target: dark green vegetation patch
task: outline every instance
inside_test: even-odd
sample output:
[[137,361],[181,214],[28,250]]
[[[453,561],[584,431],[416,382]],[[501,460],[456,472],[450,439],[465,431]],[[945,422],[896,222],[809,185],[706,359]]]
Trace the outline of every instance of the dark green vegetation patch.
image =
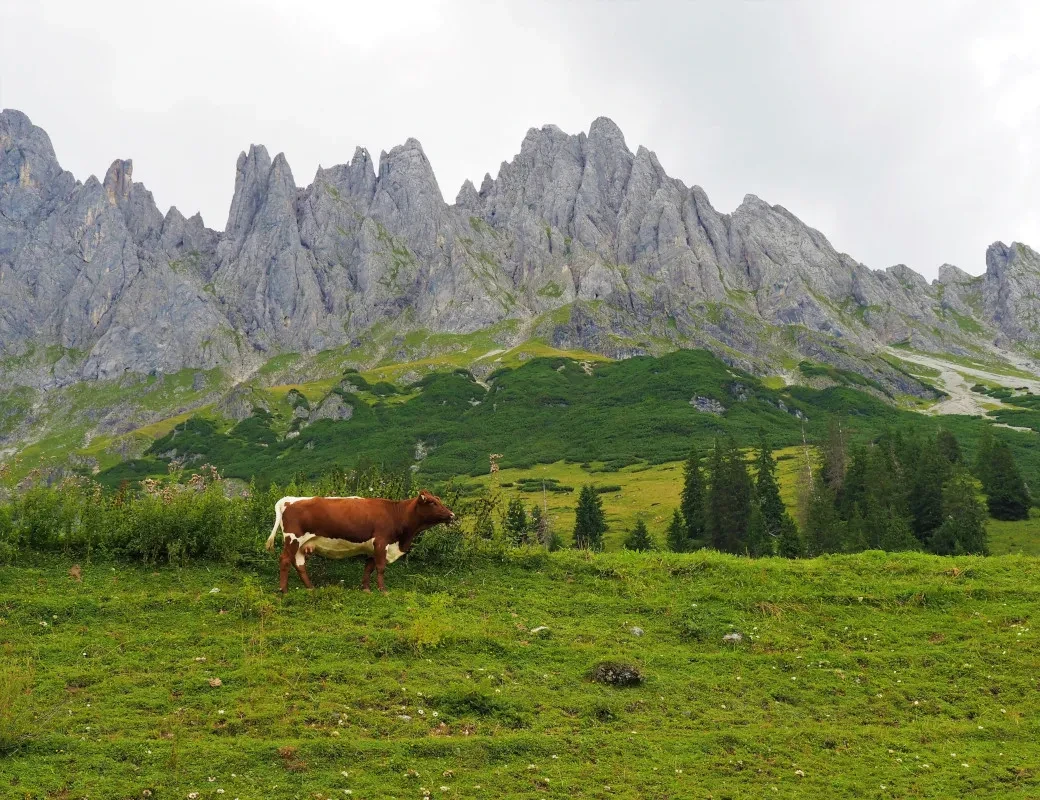
[[[263,412],[230,428],[196,417],[155,442],[143,459],[102,473],[101,480],[111,487],[123,479],[165,474],[169,458],[186,459],[187,464],[213,463],[228,477],[286,482],[296,476],[316,476],[333,469],[371,463],[397,469],[415,464],[428,481],[487,473],[489,453],[502,453],[502,468],[568,461],[575,463],[597,462],[606,471],[639,462],[661,463],[683,459],[691,440],[706,448],[717,434],[732,435],[741,446],[753,445],[759,428],[766,429],[775,448],[801,443],[804,429],[810,440],[820,440],[834,416],[846,418],[855,438],[874,437],[887,426],[910,426],[932,434],[940,424],[953,430],[971,453],[986,422],[965,417],[930,418],[903,410],[845,384],[822,390],[796,386],[776,391],[703,351],[679,351],[660,358],[642,357],[597,365],[592,370],[569,358],[537,358],[515,369],[502,369],[480,384],[466,370],[428,374],[401,396],[390,384],[369,384],[353,372],[335,389],[354,410],[350,420],[314,422],[290,438]],[[1026,472],[1040,471],[1040,442],[1002,430]],[[426,454],[416,462],[418,443]]]

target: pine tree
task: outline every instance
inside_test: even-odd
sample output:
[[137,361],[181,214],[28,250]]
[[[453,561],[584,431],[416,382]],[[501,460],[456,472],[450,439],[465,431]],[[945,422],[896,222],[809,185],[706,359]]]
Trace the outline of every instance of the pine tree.
[[581,490],[577,507],[573,541],[573,546],[577,548],[595,550],[602,550],[603,544],[603,535],[607,529],[600,499],[594,488],[590,485],[584,485]]
[[685,552],[690,548],[690,544],[687,534],[687,530],[680,511],[678,508],[674,510],[672,519],[667,531],[667,536],[666,538],[668,549],[674,552]]
[[753,485],[742,455],[733,440],[729,439],[724,446],[721,441],[716,440],[712,461],[712,472],[707,506],[708,510],[707,527],[712,546],[723,552],[740,553],[745,551],[745,542],[751,511]]
[[777,466],[764,431],[759,429],[759,447],[757,461],[757,472],[755,490],[756,498],[762,515],[765,534],[774,539],[778,537],[786,510],[780,495],[778,480],[776,476]]
[[787,558],[798,558],[804,556],[804,545],[798,528],[794,520],[789,515],[785,515],[781,525],[780,534],[777,543],[777,554],[782,557]]
[[993,446],[989,452],[989,462],[985,469],[989,479],[989,484],[986,488],[988,509],[991,516],[1001,520],[1023,520],[1028,518],[1031,499],[1009,446],[1002,441]]
[[988,554],[985,511],[976,494],[975,482],[963,468],[957,467],[946,486],[943,497],[943,509],[944,521],[929,540],[929,549],[938,555]]
[[944,428],[939,430],[936,438],[937,447],[948,464],[959,464],[962,460],[960,445],[955,435],[947,429]]
[[654,549],[653,542],[650,536],[645,522],[641,519],[639,519],[632,530],[625,539],[624,544],[625,549],[636,551],[645,551]]
[[690,453],[684,465],[684,479],[680,502],[680,507],[685,528],[688,549],[693,549],[703,542],[705,537],[705,502],[706,496],[704,479],[700,462],[700,454],[692,447]]
[[518,546],[527,543],[528,531],[528,520],[526,510],[522,501],[518,498],[514,498],[508,503],[504,524],[505,532],[511,545]]
[[544,524],[543,519],[543,515],[541,507],[536,502],[531,508],[529,518],[529,536],[539,543],[544,543],[542,533],[542,529]]

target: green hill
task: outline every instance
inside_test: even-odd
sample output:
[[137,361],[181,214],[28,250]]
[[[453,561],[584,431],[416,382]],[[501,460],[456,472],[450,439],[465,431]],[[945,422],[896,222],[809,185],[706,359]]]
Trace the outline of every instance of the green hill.
[[[783,447],[822,435],[831,419],[841,416],[859,439],[875,435],[885,427],[909,426],[933,432],[940,424],[952,429],[970,453],[987,421],[969,417],[930,417],[894,406],[889,398],[868,393],[863,385],[833,385],[823,389],[795,386],[774,388],[702,351],[679,351],[659,358],[643,357],[595,364],[566,357],[533,358],[513,368],[504,368],[480,382],[464,369],[431,373],[407,387],[376,380],[377,375],[349,372],[338,381],[254,389],[268,406],[234,424],[209,410],[177,423],[153,443],[141,459],[115,465],[102,473],[101,480],[111,486],[127,478],[166,474],[169,459],[182,459],[188,464],[213,463],[227,476],[285,482],[297,475],[313,476],[333,468],[348,468],[364,462],[396,467],[412,466],[427,480],[446,480],[454,476],[486,474],[489,453],[503,453],[502,466],[517,468],[557,462],[598,463],[604,471],[640,463],[658,464],[683,458],[692,440],[706,444],[718,434],[734,436],[740,444],[751,445],[759,427],[766,429],[774,446]],[[1035,436],[1004,429],[999,434],[1010,441],[1023,468],[1032,475],[1040,470],[1040,443]],[[332,395],[350,410],[350,419],[305,422],[306,417]]]
[[[951,558],[874,552],[802,561],[754,560],[718,555],[518,553],[491,560],[477,558],[436,568],[402,561],[388,569],[389,597],[358,593],[361,563],[326,563],[312,572],[323,589],[276,599],[274,558],[249,571],[209,565],[179,570],[84,562],[81,584],[67,574],[70,562],[39,559],[25,566],[0,568],[0,795],[14,797],[189,797],[400,797],[1035,797],[1040,795],[1040,706],[1034,678],[1038,652],[1033,615],[1040,599],[1040,560],[1025,557]],[[607,659],[635,665],[645,677],[639,686],[619,688],[588,679],[594,665]],[[729,645],[722,637],[739,631],[743,640]]]

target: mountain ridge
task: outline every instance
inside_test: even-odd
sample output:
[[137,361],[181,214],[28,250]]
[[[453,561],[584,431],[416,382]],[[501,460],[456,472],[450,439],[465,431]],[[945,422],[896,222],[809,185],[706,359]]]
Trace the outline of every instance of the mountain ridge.
[[219,367],[244,378],[277,353],[359,349],[377,326],[390,326],[400,337],[412,330],[465,335],[511,321],[556,348],[578,348],[615,357],[700,346],[759,374],[805,357],[858,371],[902,391],[925,396],[928,389],[872,356],[883,346],[904,342],[920,350],[978,356],[1018,348],[1031,358],[1040,346],[1040,256],[1025,245],[996,243],[987,250],[985,274],[975,277],[947,264],[932,283],[902,264],[876,271],[835,250],[824,234],[802,223],[792,212],[749,194],[732,213],[716,212],[703,189],[668,176],[650,149],[628,150],[622,131],[605,116],[594,120],[587,133],[567,134],[553,124],[527,130],[518,153],[477,188],[467,179],[452,205],[445,203],[432,166],[417,139],[381,152],[378,163],[360,146],[347,164],[318,168],[310,185],[298,187],[286,157],[255,144],[241,154],[225,230],[207,229],[198,213],[187,219],[174,205],[162,215],[145,185],[133,181],[133,161],[115,160],[101,181],[92,175],[82,184],[60,166],[46,132],[17,110],[0,112],[0,376],[36,388],[122,376]]

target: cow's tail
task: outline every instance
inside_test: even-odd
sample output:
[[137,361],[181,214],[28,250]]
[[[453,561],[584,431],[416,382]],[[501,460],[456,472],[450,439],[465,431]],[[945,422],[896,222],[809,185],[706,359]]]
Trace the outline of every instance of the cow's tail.
[[266,551],[273,551],[276,537],[279,530],[282,526],[282,517],[285,507],[291,503],[294,498],[283,497],[275,503],[275,522],[272,531],[265,544]]

